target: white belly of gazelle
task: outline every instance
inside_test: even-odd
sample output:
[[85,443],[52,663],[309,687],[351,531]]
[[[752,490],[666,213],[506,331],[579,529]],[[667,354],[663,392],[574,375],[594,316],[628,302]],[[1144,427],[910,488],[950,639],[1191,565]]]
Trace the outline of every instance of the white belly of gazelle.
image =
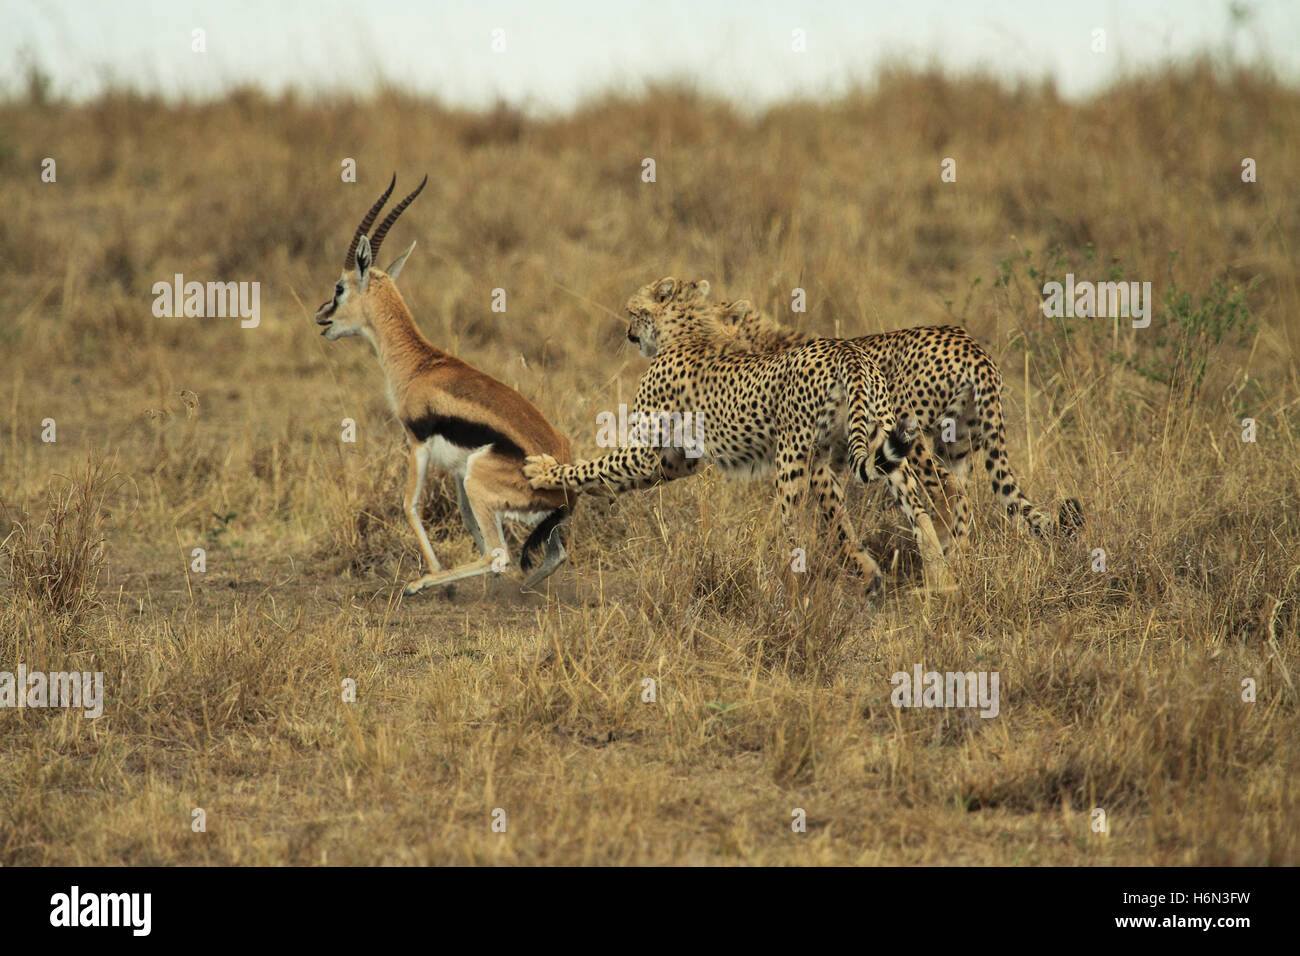
[[477,456],[488,450],[491,446],[486,446],[476,449],[469,449],[453,444],[438,434],[425,441],[429,463],[435,467],[452,475],[463,481],[469,472],[472,460]]

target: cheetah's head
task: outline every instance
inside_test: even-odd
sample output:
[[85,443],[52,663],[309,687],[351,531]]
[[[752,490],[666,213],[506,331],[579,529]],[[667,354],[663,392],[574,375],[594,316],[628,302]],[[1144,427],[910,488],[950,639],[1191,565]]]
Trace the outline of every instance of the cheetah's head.
[[809,337],[802,333],[785,327],[759,310],[748,300],[743,299],[730,302],[720,302],[708,310],[714,328],[713,337],[724,349],[734,351],[769,352],[805,341]]
[[626,307],[629,317],[628,340],[637,345],[643,357],[653,357],[672,333],[676,324],[694,309],[706,301],[710,286],[706,279],[687,283],[668,276],[640,288],[629,299]]

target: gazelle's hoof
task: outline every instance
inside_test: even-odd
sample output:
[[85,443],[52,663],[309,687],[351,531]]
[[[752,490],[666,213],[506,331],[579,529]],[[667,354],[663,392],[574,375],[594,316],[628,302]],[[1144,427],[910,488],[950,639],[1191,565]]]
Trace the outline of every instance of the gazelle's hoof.
[[402,593],[404,597],[410,597],[430,588],[439,587],[441,595],[450,601],[456,594],[456,582],[450,582],[439,585],[434,575],[426,575],[426,576],[411,582],[404,588]]
[[427,575],[409,583],[403,590],[403,595],[408,597],[419,593],[435,584],[435,580],[433,575]]

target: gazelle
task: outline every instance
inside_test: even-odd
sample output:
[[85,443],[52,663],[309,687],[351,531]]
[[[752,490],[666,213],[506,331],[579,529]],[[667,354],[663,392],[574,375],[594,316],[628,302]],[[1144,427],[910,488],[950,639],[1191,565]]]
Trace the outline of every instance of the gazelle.
[[[521,551],[520,566],[526,574],[532,566],[531,552],[545,544],[544,560],[524,579],[525,588],[534,586],[555,571],[567,559],[561,531],[572,510],[568,493],[533,489],[521,470],[526,455],[548,454],[563,462],[572,461],[569,443],[529,401],[512,388],[434,346],[421,333],[394,282],[414,247],[414,242],[383,272],[372,265],[391,226],[426,185],[427,177],[390,212],[370,237],[367,232],[394,189],[395,177],[358,226],[332,296],[314,315],[328,341],[360,335],[371,343],[387,381],[389,398],[406,436],[409,458],[404,510],[420,545],[429,572],[406,586],[405,596],[491,571],[503,571],[510,561],[501,523],[503,516],[534,526]],[[430,464],[454,476],[460,513],[480,552],[480,559],[445,571],[435,555],[420,518],[419,504]]]

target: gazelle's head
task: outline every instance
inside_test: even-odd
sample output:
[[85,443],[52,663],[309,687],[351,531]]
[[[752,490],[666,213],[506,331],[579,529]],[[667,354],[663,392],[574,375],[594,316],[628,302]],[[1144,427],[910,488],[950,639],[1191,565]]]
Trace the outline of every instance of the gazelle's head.
[[375,291],[386,282],[395,280],[414,246],[415,242],[385,270],[374,269],[373,264],[386,235],[399,216],[427,184],[427,174],[417,188],[393,208],[370,237],[367,232],[393,191],[395,184],[395,174],[389,187],[374,204],[358,226],[347,255],[343,271],[335,285],[332,297],[315,312],[315,321],[324,328],[322,335],[331,341],[350,336],[371,335],[374,311],[371,307]]
[[629,299],[626,308],[629,318],[628,339],[636,345],[643,357],[653,357],[665,342],[673,322],[665,317],[670,313],[676,318],[680,313],[691,314],[706,303],[710,287],[708,281],[683,282],[671,276],[666,276],[637,290]]

